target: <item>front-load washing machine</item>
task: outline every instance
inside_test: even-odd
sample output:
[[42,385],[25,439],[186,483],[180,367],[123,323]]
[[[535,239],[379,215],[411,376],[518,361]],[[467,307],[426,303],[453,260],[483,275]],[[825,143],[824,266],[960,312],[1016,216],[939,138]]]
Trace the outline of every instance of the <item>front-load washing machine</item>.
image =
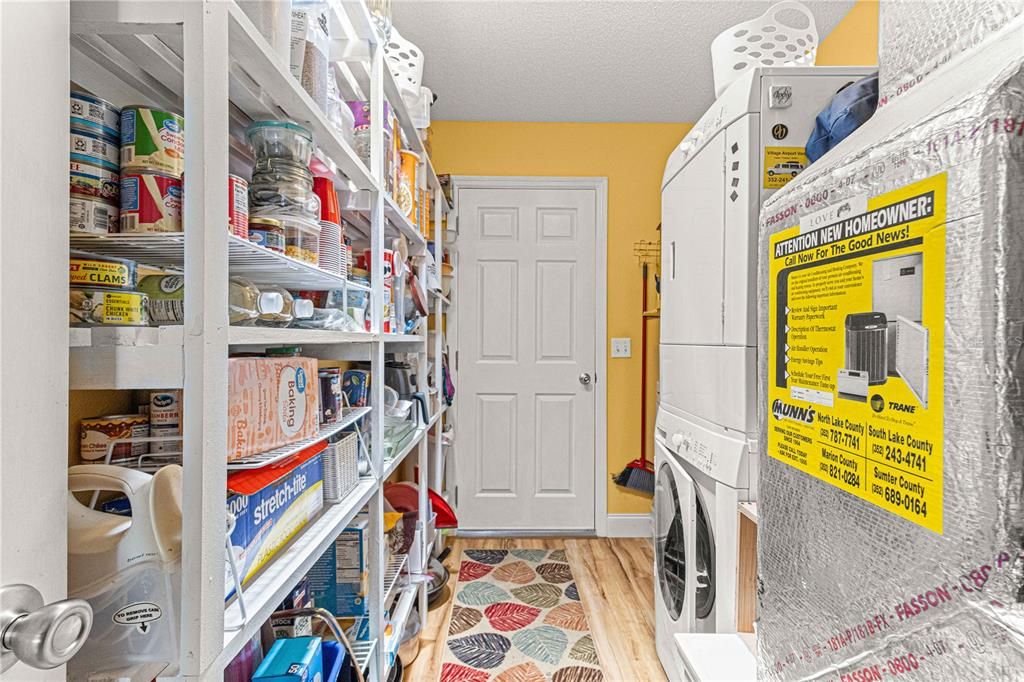
[[751,500],[756,494],[756,459],[744,434],[737,436],[698,418],[681,416],[660,409],[655,437],[655,464],[656,484],[654,519],[656,647],[664,669],[671,682],[685,682],[684,666],[674,639],[675,634],[697,632],[736,632],[737,604],[739,537],[738,502]]

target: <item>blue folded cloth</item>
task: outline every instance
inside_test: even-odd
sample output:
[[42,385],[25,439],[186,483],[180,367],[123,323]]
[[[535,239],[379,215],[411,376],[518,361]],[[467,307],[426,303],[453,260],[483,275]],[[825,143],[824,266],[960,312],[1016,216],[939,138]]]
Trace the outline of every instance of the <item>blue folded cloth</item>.
[[878,99],[878,77],[877,73],[850,84],[842,89],[833,97],[828,106],[817,115],[814,128],[806,144],[806,156],[810,162],[814,162],[848,136],[874,114]]

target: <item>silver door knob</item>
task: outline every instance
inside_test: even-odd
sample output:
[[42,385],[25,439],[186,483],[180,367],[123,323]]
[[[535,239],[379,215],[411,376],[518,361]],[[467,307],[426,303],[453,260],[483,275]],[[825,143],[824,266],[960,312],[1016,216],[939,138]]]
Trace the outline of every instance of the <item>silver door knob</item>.
[[582,373],[579,377],[579,382],[585,386],[591,384],[591,375],[588,373]]
[[50,669],[64,664],[76,654],[85,642],[90,632],[93,620],[93,612],[88,602],[80,599],[68,599],[44,606],[42,595],[33,586],[22,584],[0,586],[0,672],[7,670],[19,660],[30,667],[41,669]]

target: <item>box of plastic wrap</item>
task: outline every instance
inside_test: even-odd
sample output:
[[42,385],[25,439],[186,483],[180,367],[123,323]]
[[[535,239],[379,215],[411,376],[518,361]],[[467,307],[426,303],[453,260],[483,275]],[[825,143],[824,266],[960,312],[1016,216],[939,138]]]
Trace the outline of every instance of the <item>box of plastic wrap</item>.
[[1009,23],[1014,17],[1024,14],[1024,0],[882,0],[879,4],[879,108],[886,106],[895,99],[922,82],[933,71],[963,51],[973,48]]
[[1024,65],[1024,29],[952,62],[933,78],[885,109],[765,203],[760,219],[759,276],[760,480],[758,662],[761,680],[1024,680]]

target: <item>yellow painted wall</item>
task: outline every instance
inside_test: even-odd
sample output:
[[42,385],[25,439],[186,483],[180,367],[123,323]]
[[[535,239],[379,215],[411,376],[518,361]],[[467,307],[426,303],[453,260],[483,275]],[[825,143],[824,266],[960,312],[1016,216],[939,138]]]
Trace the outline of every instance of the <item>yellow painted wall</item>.
[[[456,175],[598,176],[608,177],[608,337],[632,337],[633,357],[629,359],[610,359],[610,340],[603,340],[608,360],[608,418],[607,445],[609,474],[614,474],[639,455],[640,381],[641,270],[632,254],[632,243],[642,239],[659,241],[655,227],[660,221],[660,181],[666,157],[693,124],[508,122],[434,121],[431,127],[434,166],[441,172]],[[816,60],[819,65],[872,65],[877,63],[878,0],[860,0],[821,43]],[[649,327],[648,422],[645,430],[650,456],[656,400],[658,320],[652,320]],[[645,513],[650,510],[650,498],[608,483],[608,510],[610,514]]]
[[[608,417],[607,444],[609,474],[616,473],[640,454],[640,399],[641,268],[633,255],[633,243],[639,240],[660,241],[656,227],[660,221],[660,183],[666,159],[691,126],[687,124],[618,123],[554,123],[433,121],[432,126],[433,161],[439,172],[461,175],[595,176],[608,177],[608,269],[607,337],[632,337],[632,358],[607,360]],[[650,508],[650,497],[626,491],[609,482],[608,513],[647,513]],[[648,435],[653,433],[654,391],[657,374],[657,345],[658,329],[656,320],[649,327]],[[601,341],[607,355],[611,348],[607,339]]]
[[837,66],[856,65],[876,65],[878,50],[878,0],[859,0],[844,18],[820,44],[816,57],[816,64]]

